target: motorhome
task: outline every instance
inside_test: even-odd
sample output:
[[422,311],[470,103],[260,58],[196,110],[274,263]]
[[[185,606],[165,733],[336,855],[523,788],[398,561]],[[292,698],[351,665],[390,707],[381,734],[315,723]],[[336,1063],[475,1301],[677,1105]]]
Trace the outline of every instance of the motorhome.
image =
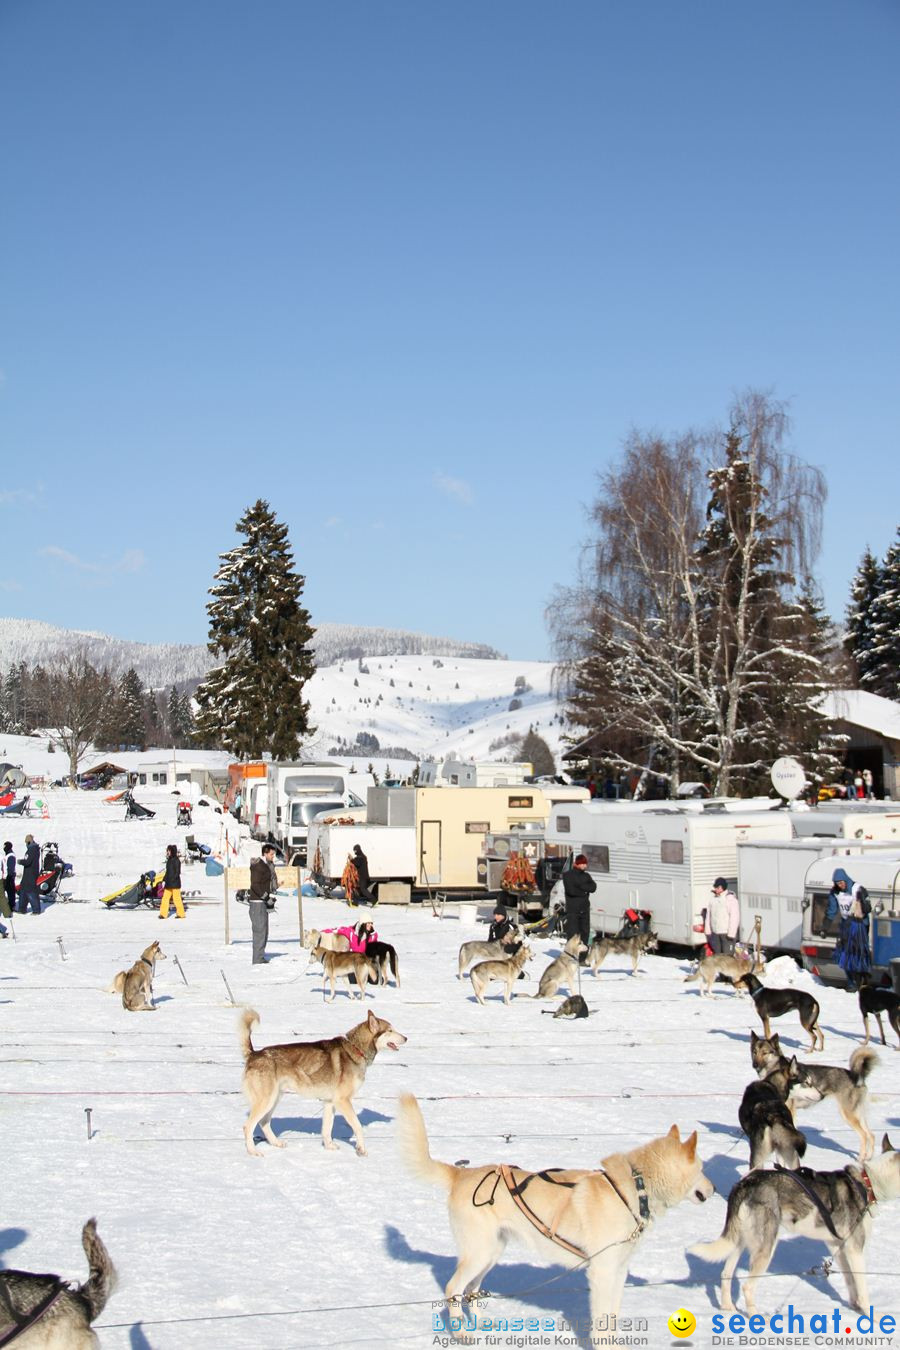
[[892,848],[891,842],[848,839],[833,836],[817,838],[810,837],[787,840],[746,840],[737,844],[737,889],[742,913],[742,936],[748,937],[756,915],[761,917],[761,944],[769,951],[785,951],[799,956],[803,940],[802,927],[803,903],[807,872],[821,857],[834,859],[888,851]]
[[779,810],[725,810],[696,812],[690,805],[673,802],[638,811],[591,800],[584,803],[561,803],[552,808],[546,834],[547,844],[572,854],[584,853],[597,888],[591,899],[591,927],[607,932],[618,929],[625,908],[651,911],[653,928],[664,941],[696,947],[704,945],[704,911],[708,904],[713,880],[720,875],[737,885],[737,843],[754,838],[788,840],[791,836],[791,823],[787,813]]
[[[866,888],[872,909],[869,919],[869,930],[873,969],[877,977],[889,971],[892,961],[900,959],[900,851],[889,850],[870,852],[841,864],[853,880]],[[809,866],[804,885],[803,938],[801,952],[803,965],[828,982],[845,983],[844,973],[837,961],[835,952],[840,922],[826,919],[828,898],[832,885],[835,863],[833,859],[824,858]]]
[[478,864],[486,835],[545,823],[549,808],[542,789],[530,784],[501,787],[369,788],[365,821],[345,825],[314,822],[309,835],[309,859],[322,861],[321,874],[328,884],[338,881],[353,843],[360,843],[368,859],[372,881],[404,881],[418,889],[474,889],[479,885]]
[[365,814],[365,793],[372,782],[371,775],[350,771],[338,762],[302,762],[292,763],[273,763],[268,766],[266,785],[266,825],[265,836],[283,850],[286,856],[298,859],[301,865],[306,864],[309,824],[320,813],[337,813],[347,808]]

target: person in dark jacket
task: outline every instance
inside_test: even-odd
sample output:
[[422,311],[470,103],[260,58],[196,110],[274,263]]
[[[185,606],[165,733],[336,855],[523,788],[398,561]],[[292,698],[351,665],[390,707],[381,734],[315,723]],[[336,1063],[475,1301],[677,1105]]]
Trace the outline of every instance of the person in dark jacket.
[[166,851],[164,887],[160,910],[159,919],[166,919],[168,915],[170,902],[174,903],[177,918],[182,919],[186,916],[181,894],[181,865],[176,844],[169,844]]
[[263,845],[261,857],[253,860],[250,869],[249,907],[251,923],[253,948],[252,964],[265,964],[270,959],[265,955],[269,926],[269,914],[268,903],[270,894],[277,889],[277,877],[273,863],[275,851],[271,844]]
[[493,918],[489,929],[488,942],[502,941],[510,933],[512,925],[508,917],[506,907],[498,904],[493,911]]
[[566,939],[579,936],[585,946],[589,946],[590,917],[590,895],[596,891],[596,884],[588,871],[588,859],[582,852],[574,858],[573,867],[565,871],[562,878],[566,902]]
[[[0,913],[5,917],[10,917],[15,910],[16,902],[16,896],[15,875],[17,863],[12,843],[7,840],[3,845],[2,878],[2,885],[0,885]],[[0,922],[0,937],[6,938],[9,932],[4,925]]]
[[41,914],[41,902],[37,887],[37,882],[40,866],[40,849],[30,832],[25,838],[26,847],[25,854],[22,864],[22,874],[19,890],[18,912],[22,914],[26,913],[30,901],[34,914]]
[[349,903],[354,904],[361,902],[370,904],[374,907],[377,903],[377,899],[370,889],[370,877],[368,861],[366,856],[359,844],[354,844],[352,852],[352,861],[356,869],[358,877],[358,888]]

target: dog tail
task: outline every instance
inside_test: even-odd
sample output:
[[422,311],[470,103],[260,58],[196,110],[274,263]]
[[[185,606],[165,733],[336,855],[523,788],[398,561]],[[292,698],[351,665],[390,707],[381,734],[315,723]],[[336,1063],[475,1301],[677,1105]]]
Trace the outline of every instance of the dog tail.
[[803,1133],[786,1120],[773,1122],[771,1129],[771,1139],[773,1146],[789,1167],[793,1165],[793,1154],[800,1159],[804,1156],[807,1146],[807,1140]]
[[401,1152],[409,1170],[421,1180],[450,1189],[457,1170],[455,1166],[435,1160],[431,1157],[425,1123],[417,1099],[412,1094],[402,1094],[399,1103],[398,1129]]
[[120,994],[123,992],[125,976],[126,972],[122,971],[117,973],[109,987],[104,991],[108,994],[112,994],[116,993]]
[[399,967],[399,960],[395,949],[392,946],[389,952],[390,967],[392,975],[396,983],[397,988],[400,988]]
[[77,1292],[87,1303],[89,1310],[89,1319],[92,1323],[102,1312],[116,1284],[116,1271],[105,1245],[96,1232],[96,1219],[92,1218],[85,1223],[82,1233],[82,1242],[89,1268],[89,1279],[78,1287]]
[[849,1063],[849,1071],[856,1084],[864,1083],[872,1069],[878,1063],[878,1056],[874,1049],[867,1047],[860,1047],[852,1053]]
[[238,1030],[240,1047],[245,1061],[254,1053],[251,1040],[251,1029],[259,1020],[259,1015],[255,1010],[247,1008],[241,1015]]
[[697,1244],[688,1249],[689,1253],[711,1262],[723,1262],[734,1252],[736,1244],[732,1238],[728,1236],[727,1230],[718,1238],[710,1242]]
[[684,978],[683,982],[692,982],[700,979],[699,965],[693,972]]

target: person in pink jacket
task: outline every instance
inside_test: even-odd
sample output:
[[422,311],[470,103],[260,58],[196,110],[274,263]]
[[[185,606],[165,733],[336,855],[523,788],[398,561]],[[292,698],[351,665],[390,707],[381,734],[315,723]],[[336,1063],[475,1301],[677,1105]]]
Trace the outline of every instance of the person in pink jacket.
[[370,919],[361,922],[354,927],[350,926],[341,927],[336,930],[338,934],[347,937],[350,943],[350,951],[365,952],[369,944],[378,941],[378,935],[374,928],[374,924]]

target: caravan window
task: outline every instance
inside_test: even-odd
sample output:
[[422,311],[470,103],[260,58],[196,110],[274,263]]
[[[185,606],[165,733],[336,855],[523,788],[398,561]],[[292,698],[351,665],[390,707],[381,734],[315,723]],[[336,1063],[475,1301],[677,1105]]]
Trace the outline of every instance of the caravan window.
[[660,859],[663,864],[683,864],[684,860],[684,854],[683,841],[679,840],[662,840],[660,847]]
[[829,892],[814,892],[812,898],[812,911],[810,925],[811,936],[837,936],[840,928],[840,915],[827,922],[825,917],[829,898]]
[[532,809],[534,804],[534,800],[533,796],[511,796],[508,799],[508,807],[511,809]]
[[610,873],[609,847],[602,845],[582,845],[581,851],[588,860],[588,871],[598,873]]
[[469,821],[465,823],[465,834],[487,834],[490,829],[490,823],[486,821]]
[[557,832],[562,833],[567,833],[571,832],[571,818],[567,815],[558,815],[556,818],[556,824]]

